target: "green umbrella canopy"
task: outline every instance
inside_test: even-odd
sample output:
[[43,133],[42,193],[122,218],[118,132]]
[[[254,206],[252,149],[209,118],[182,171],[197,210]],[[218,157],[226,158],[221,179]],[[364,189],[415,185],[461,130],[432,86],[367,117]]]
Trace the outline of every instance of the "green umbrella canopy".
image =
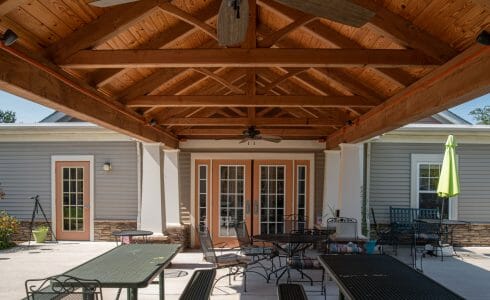
[[449,135],[445,147],[446,147],[442,166],[437,189],[438,196],[446,198],[453,197],[460,193],[460,189],[456,158],[455,149],[457,145],[453,135]]

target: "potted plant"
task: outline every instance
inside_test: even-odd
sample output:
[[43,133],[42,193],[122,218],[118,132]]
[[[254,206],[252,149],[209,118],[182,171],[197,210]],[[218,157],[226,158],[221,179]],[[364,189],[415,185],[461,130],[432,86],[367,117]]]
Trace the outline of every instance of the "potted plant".
[[37,226],[35,230],[33,230],[33,234],[36,242],[39,243],[44,243],[46,240],[47,234],[49,230],[49,228],[48,227],[44,225],[39,225],[41,226]]

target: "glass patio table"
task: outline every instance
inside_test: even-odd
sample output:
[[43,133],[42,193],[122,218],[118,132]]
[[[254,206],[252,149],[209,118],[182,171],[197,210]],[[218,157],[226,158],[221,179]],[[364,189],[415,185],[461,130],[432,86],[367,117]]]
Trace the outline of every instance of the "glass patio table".
[[63,274],[79,278],[97,280],[101,283],[101,288],[127,288],[128,294],[128,299],[135,300],[138,298],[138,289],[143,288],[149,285],[155,277],[159,275],[159,299],[164,299],[164,270],[179,251],[182,246],[179,244],[132,244],[128,245],[121,245],[74,268]]
[[467,225],[468,227],[468,231],[470,228],[471,222],[461,220],[439,219],[415,219],[415,222],[430,224],[440,224],[443,228],[442,233],[444,237],[445,242],[449,242],[448,235],[451,234],[451,244],[452,242],[452,232],[449,228],[456,225]]
[[290,270],[295,270],[308,279],[311,284],[313,284],[313,279],[307,274],[302,271],[294,262],[294,257],[312,245],[319,242],[326,242],[328,238],[328,235],[326,231],[307,230],[301,233],[290,233],[268,234],[253,235],[253,242],[258,241],[272,243],[277,249],[286,254],[286,264],[267,275],[269,280],[272,274],[276,275],[280,273],[276,280],[276,286],[287,271],[289,280],[289,274]]

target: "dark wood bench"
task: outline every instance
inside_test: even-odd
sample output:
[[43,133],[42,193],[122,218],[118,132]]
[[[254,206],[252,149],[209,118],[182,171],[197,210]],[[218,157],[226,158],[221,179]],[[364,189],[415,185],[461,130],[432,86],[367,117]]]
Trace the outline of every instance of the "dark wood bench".
[[202,270],[196,270],[187,284],[184,290],[179,299],[182,300],[208,300],[211,294],[213,287],[214,280],[216,276],[216,269],[206,269]]
[[303,286],[299,284],[279,284],[277,289],[278,293],[278,299],[281,300],[306,300],[308,299],[304,290]]

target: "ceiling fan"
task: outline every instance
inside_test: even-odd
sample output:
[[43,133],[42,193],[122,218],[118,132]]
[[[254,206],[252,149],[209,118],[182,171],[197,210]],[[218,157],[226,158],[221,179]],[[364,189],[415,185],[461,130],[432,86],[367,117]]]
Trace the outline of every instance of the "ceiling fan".
[[[355,27],[361,27],[371,19],[375,14],[375,12],[354,3],[354,0],[274,0],[280,3],[293,8],[312,15]],[[248,26],[248,12],[249,14],[248,0],[222,0],[218,16],[217,29],[218,41],[221,46],[233,46],[238,45],[245,40]],[[138,1],[140,0],[97,0],[90,2],[90,5],[101,7],[108,7]]]
[[[355,27],[361,27],[371,19],[375,14],[375,12],[354,3],[350,0],[274,0],[277,2],[312,15]],[[233,46],[238,45],[245,40],[248,26],[248,15],[249,9],[248,4],[248,0],[222,0],[218,16],[217,29],[218,41],[221,46]]]
[[263,140],[275,143],[278,143],[282,141],[282,137],[274,136],[262,135],[260,131],[254,126],[251,126],[244,130],[242,134],[243,138],[240,142],[241,143],[249,142],[250,141]]

